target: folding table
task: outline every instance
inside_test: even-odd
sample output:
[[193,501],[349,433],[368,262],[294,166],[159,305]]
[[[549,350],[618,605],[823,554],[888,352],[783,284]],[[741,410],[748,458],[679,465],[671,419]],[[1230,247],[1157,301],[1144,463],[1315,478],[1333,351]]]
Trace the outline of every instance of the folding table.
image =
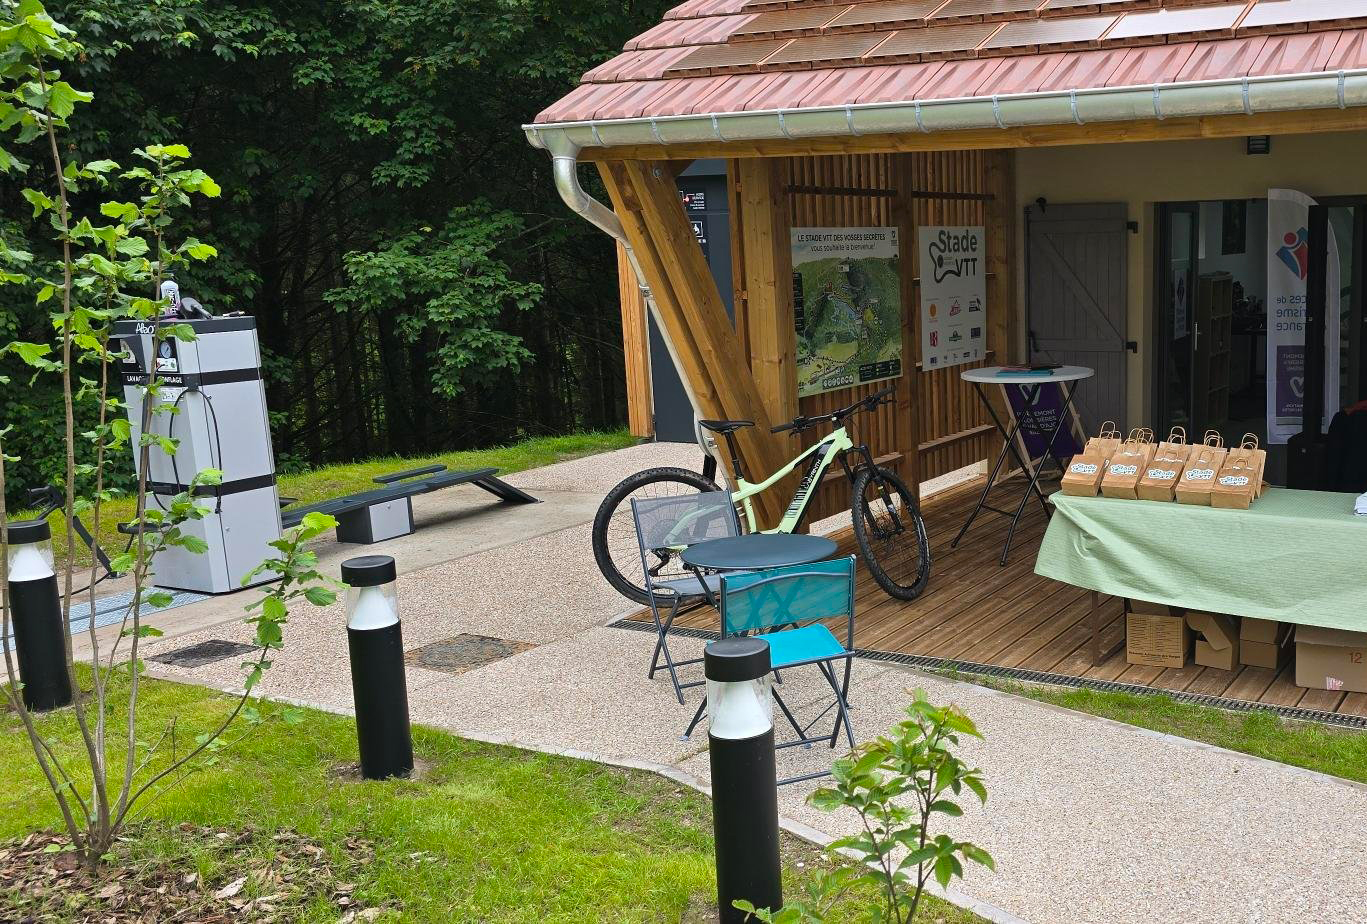
[[[1047,518],[1051,511],[1038,485],[1040,470],[1025,458],[1016,445],[1025,420],[1029,419],[1034,432],[1040,434],[1049,433],[1049,439],[1043,455],[1049,456],[1065,423],[1073,418],[1073,397],[1078,382],[1094,375],[1094,369],[1077,366],[1062,366],[1044,373],[993,367],[969,368],[960,375],[964,381],[970,382],[1004,440],[1004,444],[988,477],[977,503],[951,544],[955,548],[979,513],[984,509],[1012,519],[998,564],[1005,566],[1015,531],[1032,494],[1038,497]],[[1014,513],[988,504],[987,499],[1008,453],[1029,477],[1028,484]],[[1021,409],[1015,413],[1009,432],[983,389],[984,384],[1019,387],[1026,397]],[[1057,384],[1064,398],[1051,431],[1044,426],[1036,415],[1035,405],[1045,384]]]

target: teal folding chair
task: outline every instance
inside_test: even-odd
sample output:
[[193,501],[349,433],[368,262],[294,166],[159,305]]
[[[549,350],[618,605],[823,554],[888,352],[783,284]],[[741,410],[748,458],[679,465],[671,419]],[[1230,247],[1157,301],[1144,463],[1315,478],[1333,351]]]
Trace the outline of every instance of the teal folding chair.
[[[719,595],[722,635],[759,634],[770,644],[771,664],[775,674],[814,664],[834,692],[834,701],[803,726],[784,702],[776,685],[772,688],[775,701],[796,733],[796,738],[775,745],[779,749],[825,742],[833,749],[843,726],[850,747],[855,747],[847,700],[854,646],[854,556],[816,563],[721,576]],[[833,710],[837,713],[831,732],[811,735],[812,728]],[[844,643],[823,622],[844,619]],[[824,772],[781,780],[785,783],[825,776]],[[701,716],[701,709],[685,735],[691,734]]]

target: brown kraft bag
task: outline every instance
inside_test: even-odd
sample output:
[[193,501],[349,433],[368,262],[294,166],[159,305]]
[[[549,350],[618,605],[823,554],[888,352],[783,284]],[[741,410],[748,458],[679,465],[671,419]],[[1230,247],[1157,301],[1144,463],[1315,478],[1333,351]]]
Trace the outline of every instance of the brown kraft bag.
[[1131,499],[1137,499],[1137,485],[1153,454],[1152,433],[1146,429],[1138,429],[1133,431],[1112,457],[1100,484],[1102,495],[1109,497]]
[[1180,503],[1210,506],[1211,487],[1224,464],[1227,452],[1223,445],[1223,437],[1214,430],[1206,432],[1203,444],[1193,446],[1186,465],[1175,487],[1175,499]]
[[1159,443],[1136,488],[1137,496],[1141,499],[1172,502],[1176,485],[1190,455],[1192,447],[1187,444],[1184,428],[1175,425],[1166,441]]
[[1246,509],[1250,506],[1257,490],[1258,478],[1257,462],[1249,453],[1235,449],[1230,451],[1225,464],[1220,470],[1210,490],[1210,506],[1221,508]]

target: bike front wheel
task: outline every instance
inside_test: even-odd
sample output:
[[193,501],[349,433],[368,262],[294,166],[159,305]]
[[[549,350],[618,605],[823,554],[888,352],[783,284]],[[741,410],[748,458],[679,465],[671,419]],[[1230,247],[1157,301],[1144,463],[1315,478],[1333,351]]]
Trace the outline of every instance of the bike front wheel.
[[930,571],[930,550],[924,523],[911,492],[895,473],[885,468],[866,468],[857,475],[853,487],[852,513],[854,534],[862,558],[877,583],[893,598],[911,600],[920,595],[928,582]]
[[[636,473],[623,480],[609,492],[597,511],[592,528],[592,546],[596,562],[605,579],[618,591],[635,602],[645,604],[649,602],[644,579],[644,570],[630,500],[674,496],[719,490],[715,483],[697,472],[677,467],[660,467]],[[676,553],[668,549],[648,550],[652,575],[657,578],[679,577],[686,574]]]

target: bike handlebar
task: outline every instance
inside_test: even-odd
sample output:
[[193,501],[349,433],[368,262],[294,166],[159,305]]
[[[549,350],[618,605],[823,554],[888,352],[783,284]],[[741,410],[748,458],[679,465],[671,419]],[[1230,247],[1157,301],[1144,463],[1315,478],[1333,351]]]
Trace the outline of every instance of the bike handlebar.
[[844,408],[814,417],[799,416],[790,422],[771,427],[771,432],[776,433],[788,431],[800,432],[827,421],[838,423],[860,411],[872,411],[882,404],[889,403],[896,388],[896,384],[888,386],[858,400]]

